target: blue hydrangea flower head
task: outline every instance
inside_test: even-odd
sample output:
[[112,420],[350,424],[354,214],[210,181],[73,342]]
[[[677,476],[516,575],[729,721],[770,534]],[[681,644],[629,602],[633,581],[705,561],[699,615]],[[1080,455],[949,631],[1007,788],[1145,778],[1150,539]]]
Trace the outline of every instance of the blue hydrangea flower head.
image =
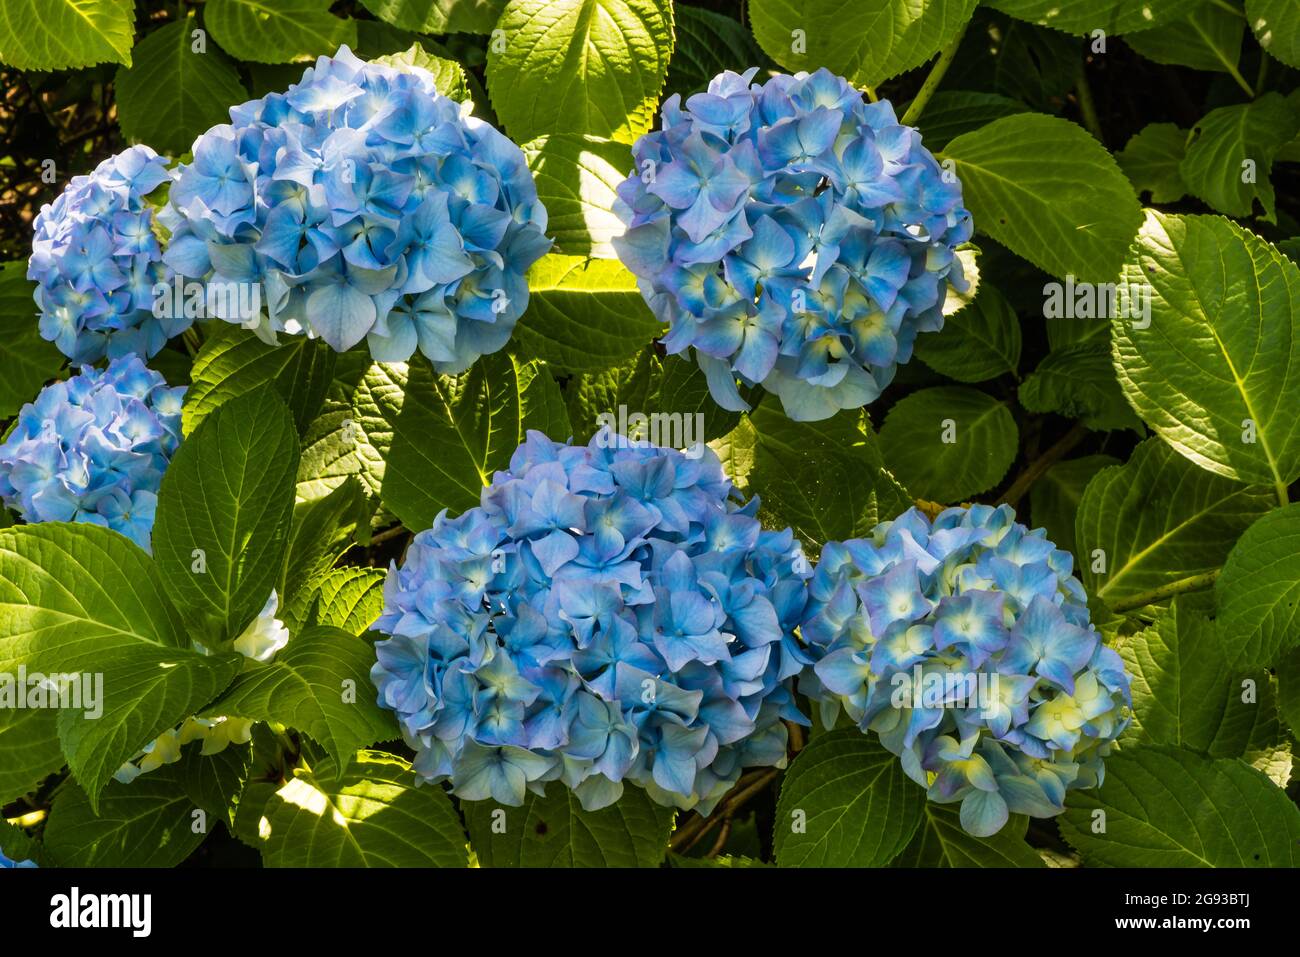
[[901,758],[903,769],[939,803],[959,802],[962,827],[980,837],[998,832],[1012,812],[1045,818],[1062,812],[1066,790],[1100,784],[1104,757],[1131,720],[1130,679],[1119,656],[1091,625],[1083,587],[1073,573],[1073,557],[1053,545],[1041,530],[1018,524],[1010,505],[945,509],[932,521],[915,508],[876,527],[868,538],[828,543],[810,583],[808,609],[799,631],[817,663],[800,677],[800,690],[821,702],[823,722],[832,726],[841,706],[861,729],[875,731],[886,748]]
[[78,364],[135,353],[148,359],[160,351],[168,339],[186,330],[194,319],[155,315],[154,285],[170,281],[149,196],[170,180],[166,160],[141,144],[102,161],[91,174],[74,177],[53,204],[44,205],[34,221],[33,251],[26,276],[38,284],[33,296],[40,311],[39,333]]
[[0,849],[0,869],[20,869],[37,868],[38,866],[33,860],[16,861],[7,857],[2,849]]
[[661,129],[642,136],[632,148],[637,167],[618,188],[615,211],[627,228],[614,246],[658,318],[670,327],[663,342],[670,354],[693,352],[719,405],[736,411],[748,409],[736,383],[776,392],[791,419],[816,420],[872,402],[892,379],[898,364],[909,361],[917,333],[940,330],[948,288],[964,293],[969,285],[954,249],[971,237],[972,225],[957,180],[942,169],[914,129],[900,125],[889,102],[867,103],[853,85],[823,69],[813,74],[779,75],[755,84],[755,68],[741,75],[726,71],[683,104],[676,94],[663,105]]
[[792,532],[763,530],[755,516],[757,500],[741,503],[713,453],[701,444],[686,453],[637,443],[603,430],[586,446],[565,446],[533,431],[473,508],[457,518],[441,513],[432,528],[416,535],[402,564],[389,570],[383,614],[374,627],[390,637],[378,642],[372,675],[382,706],[395,711],[406,740],[416,751],[415,770],[430,782],[448,780],[461,798],[520,805],[527,792],[559,779],[590,810],[617,801],[627,780],[644,788],[658,803],[708,812],[747,767],[785,765],[787,719],[804,723],[791,694],[791,680],[808,662],[792,632],[803,611],[810,568]]
[[[217,316],[253,328],[271,342],[279,332],[315,334],[341,352],[365,339],[376,360],[405,362],[418,348],[442,374],[464,371],[478,356],[502,349],[528,302],[526,271],[549,247],[546,216],[521,150],[501,133],[437,91],[433,76],[421,69],[363,62],[344,47],[333,57],[320,57],[286,93],[273,93],[230,109],[231,123],[213,128],[195,140],[192,163],[181,165],[164,221],[174,232],[164,259],[179,275],[206,281]],[[211,289],[256,288],[257,297],[211,296]]]
[[145,367],[138,355],[113,359],[105,370],[85,366],[78,375],[45,387],[34,402],[22,407],[10,435],[0,446],[0,499],[29,523],[46,521],[89,522],[116,530],[148,551],[157,495],[163,474],[181,440],[181,406],[184,387],[169,388],[160,374]]

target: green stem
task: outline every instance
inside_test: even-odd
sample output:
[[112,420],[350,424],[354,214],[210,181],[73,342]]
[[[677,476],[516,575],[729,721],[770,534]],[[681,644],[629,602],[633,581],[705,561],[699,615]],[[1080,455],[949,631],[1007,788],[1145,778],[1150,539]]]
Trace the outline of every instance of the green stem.
[[1280,506],[1284,508],[1290,504],[1287,484],[1279,477],[1275,482],[1275,489]]
[[1200,590],[1212,586],[1220,574],[1221,569],[1214,570],[1178,580],[1109,604],[1112,610],[1118,613],[1124,613],[1156,603],[1183,593]]
[[909,105],[900,122],[906,126],[914,126],[928,102],[938,87],[957,53],[967,28],[967,23],[958,32],[946,48],[941,52],[916,96]]
[[1079,106],[1084,124],[1088,130],[1098,141],[1104,145],[1103,131],[1090,86],[1087,79],[1085,61],[1080,60],[1077,67],[1076,76],[1076,92]]
[[1021,497],[1028,491],[1032,484],[1085,438],[1089,431],[1080,423],[1076,423],[1065,435],[1033,461],[1026,466],[998,500],[999,504],[1005,503],[1015,506]]

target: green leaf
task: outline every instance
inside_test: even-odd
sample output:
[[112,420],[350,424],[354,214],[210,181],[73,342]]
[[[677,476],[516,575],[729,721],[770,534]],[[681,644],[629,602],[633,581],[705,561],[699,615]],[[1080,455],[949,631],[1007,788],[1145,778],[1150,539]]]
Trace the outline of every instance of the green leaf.
[[898,0],[862,0],[850,5],[831,0],[754,0],[748,8],[755,37],[765,52],[788,70],[813,72],[822,65],[859,86],[873,86],[918,66],[948,45],[968,22],[976,6],[976,0],[936,0],[922,4]]
[[1090,455],[1057,463],[1032,484],[1030,491],[1030,511],[1033,526],[1045,528],[1049,538],[1058,548],[1076,554],[1076,568],[1084,568],[1087,553],[1084,549],[1076,550],[1075,523],[1082,498],[1091,479],[1103,468],[1120,465],[1119,460],[1107,455]]
[[1028,112],[1030,108],[1018,100],[994,93],[959,90],[941,90],[932,96],[917,124],[917,128],[922,135],[925,146],[933,152],[941,151],[956,137],[973,131],[997,119],[1007,116]]
[[1260,200],[1266,222],[1275,222],[1274,192],[1270,177],[1275,154],[1300,132],[1300,111],[1294,103],[1276,92],[1269,92],[1248,103],[1220,107],[1207,114],[1192,130],[1180,171],[1189,191],[1219,211],[1232,216],[1247,217],[1254,215],[1254,200]]
[[521,428],[520,442],[529,430],[537,430],[549,436],[563,436],[567,438],[573,432],[562,392],[546,364],[535,359],[524,363],[517,359],[514,362],[520,386]]
[[[206,656],[190,650],[190,637],[165,591],[161,578],[146,554],[114,531],[87,524],[42,523],[0,530],[0,672],[13,674],[21,664],[31,673],[84,675],[92,681],[90,692],[98,701],[80,700],[86,707],[61,709],[57,718],[59,737],[71,769],[94,803],[112,773],[162,731],[174,727],[226,687],[238,666],[237,655]],[[87,716],[102,708],[97,719]]]
[[462,804],[473,847],[483,867],[655,867],[664,861],[675,812],[656,804],[639,787],[627,786],[617,803],[595,812],[584,811],[572,791],[555,781],[543,798],[529,792],[521,808],[502,807],[491,801],[466,802]]
[[629,143],[650,129],[674,44],[672,5],[668,0],[511,0],[497,23],[506,43],[503,51],[490,46],[486,66],[488,91],[495,111],[513,140],[521,142],[546,134],[574,133],[605,137]]
[[384,408],[401,408],[407,379],[406,365],[373,363],[364,351],[353,351],[340,356],[334,379],[328,387],[321,412],[305,431],[297,488],[298,500],[310,500],[321,497],[353,475],[362,482],[369,496],[378,496],[383,483],[387,456],[392,442],[392,423],[385,417]]
[[[1233,669],[1216,634],[1214,622],[1203,612],[1211,606],[1207,596],[1180,595],[1149,627],[1133,635],[1120,637],[1116,647],[1132,680],[1133,721],[1120,740],[1124,747],[1130,742],[1183,746],[1217,757],[1238,757],[1271,744],[1279,735],[1276,699],[1266,670],[1244,671]],[[1247,694],[1249,681],[1255,693]]]
[[729,869],[750,868],[769,868],[775,866],[764,861],[753,858],[721,854],[716,857],[692,857],[671,853],[668,857],[669,865],[674,868],[700,869],[725,868]]
[[740,413],[722,409],[713,401],[705,375],[694,361],[676,355],[664,357],[658,392],[649,408],[671,413],[704,415],[704,437],[706,441],[725,435],[740,421]]
[[463,33],[490,34],[506,4],[506,0],[362,0],[362,5],[381,20],[407,31],[428,34]]
[[182,422],[185,435],[191,435],[202,420],[222,403],[271,383],[293,413],[299,431],[303,431],[320,410],[336,366],[337,354],[321,340],[301,336],[289,337],[279,346],[270,346],[251,331],[229,323],[220,322],[208,324],[207,337],[194,360],[191,385],[185,393]]
[[229,53],[240,60],[271,64],[287,63],[323,55],[331,56],[343,45],[355,48],[357,44],[357,22],[331,15],[329,0],[208,0],[204,5],[204,20],[214,39]]
[[1099,431],[1127,429],[1142,432],[1142,424],[1126,402],[1115,375],[1108,348],[1104,345],[1080,344],[1051,351],[1019,387],[1019,400],[1026,410],[1041,413],[1055,412],[1067,417],[1080,419],[1088,428]]
[[1182,177],[1181,164],[1186,152],[1186,145],[1189,133],[1172,123],[1152,123],[1132,136],[1123,150],[1116,155],[1116,160],[1139,194],[1146,192],[1153,203],[1173,203],[1187,194],[1187,186]]
[[1262,48],[1280,61],[1292,67],[1300,68],[1300,23],[1297,19],[1293,3],[1288,0],[1246,0],[1245,8],[1246,18]]
[[566,384],[564,392],[576,442],[587,443],[600,427],[602,416],[617,412],[620,406],[630,410],[650,410],[657,407],[657,398],[664,367],[653,348],[645,348],[632,359],[617,365],[571,377]]
[[874,526],[911,506],[910,497],[887,470],[876,437],[861,427],[857,410],[842,412],[830,419],[807,423],[791,421],[783,414],[777,401],[769,396],[746,419],[729,439],[731,457],[738,454],[743,443],[750,464],[743,471],[748,493],[761,496],[761,515],[768,526],[793,527],[798,545],[818,550],[828,541],[866,535]]
[[942,331],[917,337],[915,355],[937,372],[962,382],[979,382],[1008,373],[1014,374],[1019,364],[1022,343],[1019,318],[999,291],[985,283],[969,305],[946,319]]
[[252,749],[250,745],[229,745],[216,754],[204,756],[200,742],[192,742],[185,747],[180,761],[176,766],[181,783],[191,802],[210,816],[233,826],[241,796],[252,766]]
[[443,95],[457,101],[464,101],[470,98],[467,76],[460,64],[452,60],[428,53],[417,41],[404,51],[380,57],[375,61],[398,69],[404,72],[411,72],[411,67],[425,71],[433,77],[435,88]]
[[0,818],[0,847],[12,861],[33,861],[41,867],[49,867],[54,864],[46,853],[42,843],[22,829]]
[[1300,269],[1257,236],[1222,218],[1201,216],[1184,217],[1149,211],[1132,257],[1123,270],[1123,281],[1130,286],[1149,282],[1151,321],[1145,329],[1120,316],[1112,319],[1113,357],[1126,397],[1151,428],[1178,451],[1202,467],[1238,481],[1269,484],[1281,491],[1300,474],[1300,343],[1293,318],[1300,305]]
[[855,728],[818,735],[799,753],[784,776],[776,811],[774,850],[779,866],[824,867],[876,867],[886,865],[907,847],[921,823],[926,802],[925,792],[906,776],[899,760],[874,739]]
[[989,5],[1016,18],[1069,33],[1087,35],[1098,28],[1109,34],[1122,34],[1149,29],[1185,16],[1189,0],[991,0]]
[[1155,28],[1125,35],[1126,43],[1140,55],[1160,64],[1184,66],[1199,70],[1226,72],[1237,78],[1240,85],[1246,85],[1238,70],[1245,23],[1240,13],[1226,9],[1214,3],[1206,3],[1196,7],[1185,17]]
[[195,817],[196,806],[182,784],[178,765],[169,765],[140,776],[129,785],[114,781],[104,791],[97,810],[83,789],[72,782],[56,796],[44,834],[46,850],[59,866],[124,868],[143,867],[174,867],[186,859],[203,842],[206,832]]
[[310,608],[319,581],[328,574],[338,560],[351,545],[361,512],[361,485],[356,479],[349,478],[323,498],[296,504],[293,509],[292,523],[277,587],[282,609],[287,611],[286,621],[302,622]]
[[356,635],[363,635],[381,614],[384,606],[383,586],[387,576],[382,570],[371,568],[346,567],[331,570],[318,584],[314,592],[314,609],[309,619],[309,624],[335,627]]
[[530,293],[528,307],[513,335],[521,351],[565,370],[578,372],[595,371],[630,359],[663,331],[660,323],[644,303],[633,275],[618,261],[548,253],[529,272]]
[[244,671],[219,699],[204,709],[206,714],[284,723],[307,734],[340,763],[359,748],[398,737],[398,730],[391,713],[378,707],[368,673],[376,660],[373,647],[366,641],[339,628],[316,626],[302,630],[267,664]]
[[1278,690],[1278,706],[1280,714],[1292,731],[1293,735],[1300,733],[1300,649],[1296,649],[1282,658],[1277,666]]
[[998,485],[1017,455],[1019,431],[1007,405],[980,391],[961,387],[938,387],[919,390],[898,401],[891,409],[879,433],[885,462],[913,496],[945,503],[956,503]]
[[166,154],[178,155],[189,151],[196,137],[215,124],[228,122],[228,108],[249,98],[231,61],[217,48],[194,52],[191,34],[197,23],[192,15],[149,33],[136,47],[132,65],[118,67],[115,83],[118,121],[127,140],[147,144]]
[[1233,547],[1216,584],[1219,638],[1234,665],[1241,667],[1270,665],[1300,642],[1300,502],[1267,513],[1248,528]]
[[994,836],[980,839],[967,833],[960,823],[958,805],[942,805],[927,801],[924,805],[924,817],[912,840],[894,862],[895,866],[914,867],[991,868],[1041,868],[1045,866],[1041,857],[1024,839],[1028,819],[1018,814]]
[[[1210,759],[1188,750],[1164,746],[1142,746],[1108,756],[1102,788],[1070,791],[1065,814],[1059,819],[1062,833],[1089,865],[1124,867],[1293,867],[1300,863],[1300,810],[1266,776],[1237,759]],[[1105,810],[1105,833],[1093,833],[1094,810]]]
[[55,70],[88,66],[105,62],[130,64],[134,30],[134,0],[5,0],[0,6],[0,61],[21,70]]
[[750,33],[740,22],[732,17],[703,8],[676,3],[674,9],[676,24],[676,45],[669,66],[664,97],[678,92],[684,99],[694,93],[704,91],[712,79],[726,70],[741,72],[748,66],[768,66],[766,58]]
[[289,410],[271,390],[266,388],[231,399],[212,412],[180,446],[166,472],[159,493],[153,543],[156,562],[195,637],[219,643],[234,640],[260,612],[280,575],[293,507],[293,484],[298,465],[298,439]]
[[[534,140],[522,146],[548,218],[548,234],[555,240],[555,252],[576,256],[617,259],[610,240],[624,232],[625,227],[612,210],[616,188],[627,176],[634,163],[627,143],[576,134],[554,134]],[[539,263],[538,273],[545,268]]]
[[64,759],[58,736],[57,712],[48,709],[26,710],[0,708],[0,808],[35,789],[46,777],[63,767]]
[[38,329],[37,309],[32,298],[36,285],[25,278],[26,262],[8,262],[0,265],[0,368],[4,368],[4,375],[0,377],[0,421],[17,413],[22,405],[33,400],[42,386],[58,374],[65,358],[53,344],[40,337]]
[[437,376],[424,360],[412,361],[404,397],[395,405],[390,404],[395,395],[385,394],[381,399],[381,412],[392,425],[393,437],[382,492],[383,503],[411,530],[430,528],[437,513],[448,507],[455,514],[478,505],[482,488],[489,484],[494,471],[507,468],[510,457],[525,437],[524,409],[520,386],[520,366],[506,353],[486,357],[458,377]]
[[466,867],[468,862],[465,834],[449,799],[441,787],[416,787],[416,777],[409,763],[394,755],[373,751],[359,751],[340,777],[332,762],[326,761],[313,770],[297,769],[293,778],[270,798],[263,810],[262,847],[264,864],[269,867]]
[[944,79],[945,85],[951,88],[987,89],[1027,104],[1030,109],[1054,113],[1076,82],[1080,48],[1076,39],[1057,32],[1001,17],[995,17],[986,13],[977,15]]
[[1001,118],[949,142],[942,156],[955,161],[965,200],[977,228],[1050,274],[1093,282],[1112,282],[1141,223],[1141,211],[1132,187],[1107,150],[1080,127],[1058,117],[1029,113]]
[[[1241,533],[1272,504],[1269,490],[1237,483],[1196,467],[1154,437],[1138,445],[1127,464],[1101,470],[1089,484],[1079,505],[1076,528],[1082,578],[1088,592],[1112,603],[1220,568]],[[1096,549],[1104,552],[1104,572],[1094,572]]]

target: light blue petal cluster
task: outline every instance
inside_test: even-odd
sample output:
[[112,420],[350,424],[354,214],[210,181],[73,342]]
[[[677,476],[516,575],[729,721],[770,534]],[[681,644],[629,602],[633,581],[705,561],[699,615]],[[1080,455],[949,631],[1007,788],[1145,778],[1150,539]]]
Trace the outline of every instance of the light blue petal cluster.
[[405,362],[418,348],[442,374],[464,371],[478,356],[502,349],[528,301],[526,271],[549,247],[546,216],[521,150],[502,134],[438,92],[428,71],[362,62],[344,46],[335,57],[321,57],[288,92],[271,94],[230,109],[232,123],[214,127],[195,141],[192,162],[181,166],[165,220],[174,232],[164,259],[180,275],[233,287],[250,283],[260,291],[257,315],[230,314],[232,297],[216,299],[220,318],[250,326],[269,339],[281,331],[319,336],[340,352],[366,339],[375,359]]
[[1131,719],[1130,679],[1117,652],[1103,644],[1091,623],[1082,584],[1072,575],[1072,556],[1052,545],[1041,528],[1030,532],[1007,505],[946,508],[932,522],[916,508],[876,527],[869,538],[827,544],[809,587],[810,597],[800,632],[818,660],[800,679],[799,690],[821,701],[823,721],[832,725],[841,705],[861,729],[876,731],[885,747],[901,757],[903,769],[939,803],[961,802],[961,825],[977,837],[997,833],[1012,812],[1043,818],[1061,813],[1066,790],[1101,783],[1104,756]]
[[169,388],[160,374],[145,367],[138,355],[113,359],[105,370],[84,366],[80,374],[44,388],[35,401],[22,407],[11,432],[0,448],[0,499],[29,523],[47,521],[88,522],[116,530],[148,551],[158,489],[164,472],[181,439],[181,409],[184,387]]
[[6,856],[2,849],[0,849],[0,869],[8,869],[37,868],[38,866],[34,861],[30,860],[20,861],[22,862],[15,861]]
[[389,570],[383,615],[374,626],[391,637],[378,642],[373,676],[381,705],[396,712],[406,740],[417,752],[415,768],[428,781],[450,780],[458,796],[515,805],[557,778],[574,790],[586,809],[605,807],[618,799],[627,780],[640,785],[660,804],[709,810],[749,766],[784,766],[787,719],[807,723],[795,707],[789,680],[808,662],[792,632],[804,609],[809,567],[791,531],[764,531],[755,517],[757,499],[741,505],[713,452],[700,445],[691,454],[628,443],[606,430],[584,447],[559,444],[534,431],[481,496],[481,504],[455,519],[441,513],[432,528],[415,536],[402,566]]
[[816,420],[872,402],[911,356],[917,332],[940,330],[947,288],[966,291],[968,284],[953,250],[972,236],[971,216],[962,205],[960,184],[942,169],[914,129],[900,125],[889,102],[866,103],[849,82],[822,69],[813,74],[777,75],[758,85],[754,68],[741,75],[726,71],[682,105],[679,94],[668,98],[662,111],[662,129],[642,136],[632,148],[637,167],[617,191],[615,211],[628,229],[614,244],[657,317],[670,326],[663,344],[674,355],[693,349],[715,400],[727,409],[746,410],[736,381],[777,393],[791,419]]
[[74,177],[54,203],[43,207],[34,222],[33,251],[26,276],[38,284],[34,296],[40,311],[39,332],[75,362],[84,363],[135,353],[148,358],[159,352],[169,338],[186,330],[193,319],[154,317],[154,285],[170,281],[155,225],[154,209],[146,198],[169,179],[165,159],[143,144],[106,159],[89,175]]

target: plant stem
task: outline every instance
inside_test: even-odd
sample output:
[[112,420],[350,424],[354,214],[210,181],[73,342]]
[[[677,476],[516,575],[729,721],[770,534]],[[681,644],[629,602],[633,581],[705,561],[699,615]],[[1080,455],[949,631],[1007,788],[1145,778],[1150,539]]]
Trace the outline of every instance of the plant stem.
[[1078,445],[1087,434],[1088,430],[1080,423],[1076,423],[1065,435],[1033,461],[1026,466],[998,500],[998,504],[1008,504],[1015,506],[1036,480],[1040,477],[1065,455]]
[[378,544],[400,536],[408,531],[406,527],[400,524],[377,532],[371,536],[370,543],[372,545]]
[[968,24],[960,29],[946,48],[942,51],[932,67],[921,88],[906,110],[900,122],[905,126],[914,126],[928,102],[938,87],[957,53],[967,28]]
[[1183,593],[1204,589],[1214,584],[1222,569],[1214,569],[1207,572],[1181,579],[1109,604],[1112,610],[1118,613],[1124,613],[1156,603]]
[[673,835],[669,843],[670,850],[680,852],[688,850],[716,826],[731,819],[744,804],[767,787],[779,774],[778,769],[767,769],[739,779],[735,788],[718,809],[722,813],[716,813],[708,818],[697,817]]
[[1076,92],[1079,106],[1084,124],[1090,133],[1101,143],[1105,145],[1102,127],[1086,74],[1086,61],[1081,59],[1077,65],[1076,76]]

